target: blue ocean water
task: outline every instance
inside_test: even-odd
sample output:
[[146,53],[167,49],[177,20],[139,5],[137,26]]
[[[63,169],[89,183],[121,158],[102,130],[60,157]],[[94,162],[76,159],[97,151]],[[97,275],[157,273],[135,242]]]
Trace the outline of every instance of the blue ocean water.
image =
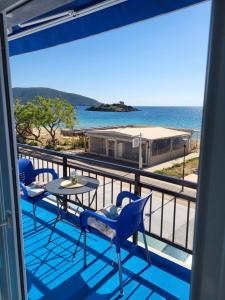
[[76,108],[77,112],[78,124],[74,127],[79,128],[85,128],[106,126],[123,125],[146,125],[161,126],[179,128],[190,128],[201,129],[202,113],[202,107],[149,107],[145,106],[137,107],[140,111],[130,112],[102,112],[86,111],[86,107],[80,106]]

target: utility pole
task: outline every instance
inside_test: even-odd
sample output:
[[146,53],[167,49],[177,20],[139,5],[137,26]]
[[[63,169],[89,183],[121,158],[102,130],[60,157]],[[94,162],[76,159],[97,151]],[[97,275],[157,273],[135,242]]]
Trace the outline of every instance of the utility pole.
[[[185,163],[186,149],[187,144],[186,146],[186,144],[188,140],[187,138],[183,138],[183,144],[184,142],[183,147],[183,167],[182,178],[184,181],[185,173],[185,165],[186,161]],[[181,190],[183,193],[184,189],[184,185],[182,185],[182,190]]]
[[142,149],[142,135],[140,132],[139,141],[139,169],[142,169],[143,165]]

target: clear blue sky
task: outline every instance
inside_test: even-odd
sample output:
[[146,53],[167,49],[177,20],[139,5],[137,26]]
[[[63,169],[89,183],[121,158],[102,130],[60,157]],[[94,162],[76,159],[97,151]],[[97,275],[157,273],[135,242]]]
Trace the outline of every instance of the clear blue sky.
[[115,102],[122,100],[131,105],[181,106],[186,105],[194,106],[202,105],[203,99],[206,63],[210,13],[210,1],[192,7],[125,27],[71,43],[11,58],[12,86],[28,87],[35,86],[49,87],[68,92],[72,92],[91,97],[106,103]]

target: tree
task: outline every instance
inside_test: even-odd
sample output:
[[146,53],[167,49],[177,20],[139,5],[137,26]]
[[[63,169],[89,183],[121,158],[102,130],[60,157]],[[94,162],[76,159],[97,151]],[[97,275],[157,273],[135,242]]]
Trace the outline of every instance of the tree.
[[27,133],[26,135],[25,125],[23,121],[23,106],[19,100],[17,99],[15,102],[14,107],[14,111],[15,121],[16,131],[18,138],[24,142],[26,139]]
[[14,107],[14,111],[16,126],[16,131],[19,138],[24,142],[27,140],[32,140],[37,142],[41,142],[40,138],[41,136],[41,127],[42,123],[41,114],[40,108],[36,106],[34,102],[29,102],[25,104],[21,103],[21,101],[17,100],[16,99]]
[[33,103],[38,110],[40,115],[39,117],[41,121],[41,126],[49,133],[50,137],[50,145],[55,146],[57,141],[56,137],[56,133],[57,129],[63,126],[73,129],[76,118],[75,109],[67,100],[58,98],[49,98],[47,99],[39,95],[33,102]]

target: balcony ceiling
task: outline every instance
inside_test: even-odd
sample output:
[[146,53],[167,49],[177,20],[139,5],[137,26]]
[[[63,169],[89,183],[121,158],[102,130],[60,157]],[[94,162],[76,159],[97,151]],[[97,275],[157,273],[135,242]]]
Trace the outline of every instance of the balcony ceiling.
[[80,0],[73,1],[69,0],[48,0],[44,1],[35,0],[26,2],[26,3],[12,10],[7,12],[7,26],[9,41],[10,56],[47,48],[76,40],[97,34],[160,15],[164,14],[195,4],[202,2],[203,0],[145,0]]

